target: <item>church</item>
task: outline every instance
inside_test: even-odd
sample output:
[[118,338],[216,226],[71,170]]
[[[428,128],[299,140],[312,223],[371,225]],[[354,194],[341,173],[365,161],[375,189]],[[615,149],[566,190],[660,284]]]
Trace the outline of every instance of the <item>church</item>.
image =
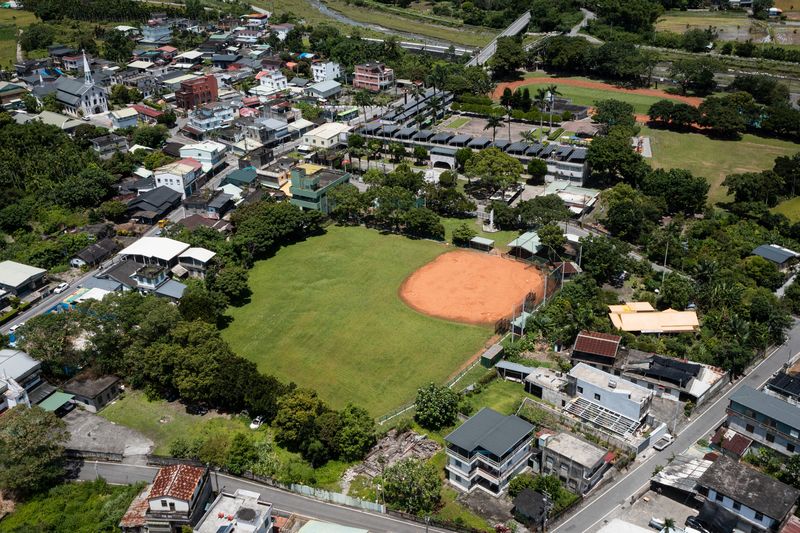
[[84,52],[83,56],[84,68],[84,81],[62,75],[51,84],[34,87],[32,91],[41,105],[44,96],[55,92],[57,101],[64,105],[64,111],[73,116],[81,115],[85,117],[108,112],[108,97],[104,89],[94,83],[88,61]]

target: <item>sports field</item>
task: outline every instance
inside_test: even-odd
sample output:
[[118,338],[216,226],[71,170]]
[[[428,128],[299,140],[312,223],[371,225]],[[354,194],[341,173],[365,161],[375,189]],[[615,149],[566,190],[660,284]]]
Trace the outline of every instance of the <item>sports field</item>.
[[414,270],[453,248],[427,241],[420,241],[363,228],[345,228],[333,226],[325,234],[280,250],[275,256],[257,263],[250,273],[251,302],[240,308],[229,308],[232,323],[221,333],[235,352],[257,363],[260,370],[314,389],[337,409],[351,401],[363,406],[377,417],[414,398],[419,387],[430,382],[443,383],[466,361],[481,350],[492,334],[491,328],[454,323],[426,316],[410,309],[397,297],[400,285]]

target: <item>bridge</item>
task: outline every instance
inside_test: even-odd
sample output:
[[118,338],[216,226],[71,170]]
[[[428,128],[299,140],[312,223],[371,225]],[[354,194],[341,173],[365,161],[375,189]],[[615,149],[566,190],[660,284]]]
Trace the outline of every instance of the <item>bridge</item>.
[[531,18],[530,12],[527,12],[510,25],[497,37],[467,63],[466,66],[477,66],[485,64],[493,56],[496,51],[497,45],[497,39],[504,37],[508,37],[515,36],[522,32],[524,28],[526,28]]

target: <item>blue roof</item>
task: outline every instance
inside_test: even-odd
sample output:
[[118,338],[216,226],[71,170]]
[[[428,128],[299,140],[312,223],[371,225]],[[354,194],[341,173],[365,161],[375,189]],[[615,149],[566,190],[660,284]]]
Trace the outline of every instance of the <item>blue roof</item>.
[[115,280],[111,279],[99,279],[94,277],[90,277],[81,283],[80,287],[89,289],[93,288],[97,288],[110,291],[117,291],[122,289],[122,284]]
[[154,291],[156,295],[169,297],[175,299],[180,299],[187,286],[181,283],[177,282],[173,280],[169,280]]
[[794,429],[800,429],[800,409],[796,406],[745,385],[730,396],[730,401],[735,402],[754,411],[758,412],[771,419],[782,423]]
[[756,248],[752,253],[779,264],[785,262],[790,259],[798,256],[797,252],[775,245],[763,245]]

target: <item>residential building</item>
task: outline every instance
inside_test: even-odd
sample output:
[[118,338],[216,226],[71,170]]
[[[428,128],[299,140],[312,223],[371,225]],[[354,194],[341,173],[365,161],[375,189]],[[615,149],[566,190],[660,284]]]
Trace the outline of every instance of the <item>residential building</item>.
[[148,123],[156,123],[158,118],[164,114],[164,113],[143,105],[133,104],[135,105],[130,106],[130,109],[134,109],[137,113],[137,118],[143,122]]
[[47,270],[7,260],[0,263],[0,290],[8,292],[12,296],[20,297],[27,295],[31,291],[38,289],[46,284],[45,277]]
[[553,505],[551,501],[543,495],[527,487],[521,491],[513,501],[513,512],[521,515],[527,519],[532,526],[542,526],[547,516]]
[[483,408],[451,433],[445,437],[447,461],[446,476],[452,486],[462,491],[471,492],[477,488],[483,490],[496,497],[505,491],[511,478],[526,468],[528,459],[531,455],[531,443],[534,438],[534,426],[515,416],[506,416],[488,408]]
[[745,385],[741,387],[730,396],[727,411],[727,425],[743,435],[754,440],[757,446],[770,448],[781,454],[791,456],[800,451],[800,408],[775,397]]
[[155,224],[160,220],[166,219],[169,214],[180,205],[183,193],[166,186],[162,185],[142,192],[135,198],[128,203],[128,213],[141,224],[146,224],[151,225]]
[[[26,353],[15,349],[0,349],[0,389],[4,388],[1,383],[5,383],[6,392],[0,395],[0,416],[4,411],[24,402],[29,406],[41,403],[57,390],[42,379],[41,362],[35,360]],[[24,394],[16,388],[20,387],[24,390]]]
[[599,446],[567,431],[562,431],[547,440],[546,445],[542,451],[542,475],[556,475],[564,484],[567,489],[576,494],[585,494],[598,482],[614,457],[614,454]]
[[18,76],[22,77],[41,72],[50,67],[50,58],[34,58],[15,62],[14,65],[15,70]]
[[185,158],[179,161],[154,169],[154,176],[157,187],[165,186],[181,194],[181,199],[185,199],[196,190],[204,185],[207,179],[205,174],[202,171],[202,164],[191,158]]
[[[92,58],[92,54],[82,54],[84,55],[72,56],[63,56],[61,59],[63,66],[66,70],[80,71],[84,71],[89,69],[89,63]],[[87,61],[83,62],[85,58]]]
[[95,84],[86,58],[84,57],[84,81],[65,76],[61,76],[52,84],[35,87],[32,92],[41,104],[46,94],[55,93],[57,101],[64,105],[65,112],[73,116],[91,116],[108,112],[108,101],[106,92],[103,88]]
[[284,41],[286,38],[289,32],[295,28],[295,24],[285,23],[284,24],[274,25],[268,25],[269,30],[276,33],[279,40]]
[[142,26],[141,30],[142,36],[139,42],[149,44],[157,45],[167,43],[171,38],[171,25],[163,23],[155,23]]
[[259,118],[247,123],[244,129],[246,137],[260,143],[265,147],[272,147],[289,140],[290,137],[288,129],[288,124],[275,119]]
[[342,93],[342,87],[340,83],[334,80],[329,80],[307,87],[305,90],[306,93],[314,96],[317,98],[326,100],[339,98]]
[[268,24],[269,20],[269,14],[258,14],[250,14],[244,17],[242,17],[246,27],[253,29],[261,29],[265,28]]
[[169,279],[169,269],[159,264],[147,264],[139,267],[130,277],[137,282],[139,289],[145,294],[151,291],[155,291]]
[[378,92],[389,88],[394,85],[393,70],[386,67],[385,63],[377,62],[367,62],[355,66],[353,85],[354,87],[363,89],[373,92]]
[[257,169],[258,180],[261,185],[273,189],[280,189],[289,182],[291,170],[299,164],[300,160],[292,158],[280,158],[274,163],[262,169]]
[[[333,207],[328,201],[327,192],[338,184],[349,183],[350,174],[344,172],[329,170],[323,167],[316,167],[312,165],[303,165],[292,170],[290,192],[292,196],[289,202],[303,209],[311,209],[320,211],[326,215],[330,213]],[[307,175],[305,167],[314,167],[312,173]]]
[[175,93],[176,103],[177,107],[185,110],[194,109],[200,106],[216,101],[218,97],[218,84],[215,76],[206,73],[203,77],[181,82],[180,87]]
[[800,405],[800,376],[787,374],[783,371],[779,371],[779,373],[775,374],[767,383],[763,390],[764,393],[778,398],[793,405]]
[[346,144],[347,140],[347,134],[351,131],[351,127],[344,124],[336,123],[327,123],[310,131],[303,135],[303,144],[319,148],[333,148],[341,144]]
[[203,248],[189,248],[179,256],[179,266],[186,270],[189,276],[193,278],[204,279],[207,271],[216,253]]
[[221,185],[232,184],[240,188],[251,188],[255,186],[258,179],[258,174],[256,168],[252,166],[249,167],[241,168],[234,171],[227,175],[222,182]]
[[132,107],[127,107],[110,113],[109,114],[113,129],[124,128],[130,126],[137,126],[138,122],[138,113],[136,109]]
[[130,291],[138,291],[138,284],[131,276],[144,265],[130,259],[123,259],[122,261],[116,262],[110,266],[98,271],[93,278],[90,278],[89,286],[103,288],[110,290],[125,292]]
[[220,219],[230,210],[234,207],[233,197],[229,194],[225,194],[218,190],[210,191],[206,189],[199,189],[185,199],[183,203],[187,214],[197,214],[207,218]]
[[119,378],[114,376],[107,376],[99,378],[95,378],[89,375],[84,371],[71,379],[62,386],[63,391],[74,396],[74,400],[90,412],[96,412],[108,404],[120,395],[120,389],[118,385]]
[[178,69],[189,69],[197,65],[202,65],[203,59],[203,52],[199,50],[185,52],[175,57],[172,66],[172,67]]
[[197,227],[201,225],[215,229],[222,233],[228,233],[232,229],[230,222],[223,219],[210,219],[200,215],[194,214],[180,220],[177,223],[182,225],[191,231],[192,231]]
[[259,81],[261,87],[268,92],[276,93],[284,90],[288,87],[288,82],[286,76],[279,71],[261,71],[256,77]]
[[600,426],[611,432],[627,436],[644,424],[651,407],[654,392],[636,384],[620,380],[615,376],[579,362],[567,375],[568,393],[575,398],[565,407],[565,411],[594,425]]
[[88,246],[76,254],[70,261],[70,265],[74,268],[79,268],[83,266],[94,267],[100,264],[104,261],[112,256],[119,248],[115,241],[106,237]]
[[706,498],[700,515],[701,521],[705,517],[712,518],[719,513],[725,515],[731,512],[735,519],[730,525],[741,531],[759,532],[768,529],[777,529],[792,514],[797,500],[800,495],[800,491],[721,454],[698,479],[699,493]]
[[185,465],[176,465],[163,468],[159,471],[154,480],[148,496],[149,508],[146,513],[146,523],[149,533],[179,533],[184,526],[193,528],[198,524],[205,513],[205,509],[212,496],[212,487],[208,468],[203,469]]
[[27,94],[27,89],[21,85],[19,85],[4,81],[0,83],[0,104],[4,105],[9,104],[13,101],[17,101],[21,102],[21,98]]
[[0,417],[6,411],[15,407],[23,404],[30,407],[31,405],[27,392],[24,387],[21,386],[12,378],[0,372]]
[[693,332],[699,330],[699,322],[695,311],[678,311],[671,309],[657,313],[648,302],[628,302],[624,305],[615,305],[609,306],[610,310],[609,317],[614,327],[623,331],[634,333],[646,332],[659,334],[664,333],[675,334],[685,332]]
[[286,67],[287,63],[278,57],[263,58],[260,63],[263,71],[270,71],[274,72]]
[[149,504],[148,499],[152,484],[148,484],[134,499],[131,503],[129,507],[118,525],[122,533],[147,533],[146,513],[149,509]]
[[128,149],[126,138],[115,134],[109,134],[100,137],[94,138],[90,140],[94,149],[102,159],[108,159],[112,157],[114,153],[119,152],[126,153]]
[[201,136],[210,131],[216,131],[230,125],[233,121],[233,109],[228,105],[217,101],[210,102],[200,107],[196,108],[192,116],[188,125],[183,128],[190,133],[195,133]]
[[273,504],[262,500],[259,493],[238,489],[232,494],[222,492],[211,504],[203,517],[194,528],[194,533],[219,533],[233,531],[245,533],[272,533],[275,522],[273,515]]
[[227,54],[216,54],[211,57],[212,64],[214,68],[218,68],[224,70],[228,69],[231,65],[241,59],[241,56],[237,54]]
[[171,268],[178,264],[178,257],[190,247],[188,244],[170,239],[161,237],[143,237],[121,251],[119,255],[125,259],[128,259],[142,265],[156,265]]
[[242,44],[256,44],[260,38],[264,36],[263,31],[255,30],[242,30],[235,33],[234,36],[235,41]]
[[621,337],[613,335],[594,332],[582,331],[578,334],[571,356],[572,365],[582,362],[594,367],[607,371],[611,371],[614,367],[621,340]]
[[785,271],[788,267],[796,262],[795,260],[800,256],[797,252],[777,245],[762,245],[753,250],[752,254],[763,258],[774,263],[778,267],[779,271]]
[[721,450],[723,454],[727,455],[737,461],[750,451],[753,440],[744,436],[730,428],[720,427],[713,436],[710,442],[715,448]]
[[337,63],[329,61],[319,62],[312,64],[311,68],[314,82],[318,83],[328,81],[335,80],[341,76],[341,66]]
[[199,162],[202,166],[202,171],[210,177],[215,175],[224,168],[227,151],[227,147],[222,143],[210,141],[206,141],[195,144],[185,145],[179,149],[181,158],[191,158]]
[[[567,402],[571,401],[571,397],[567,393],[568,384],[566,376],[563,372],[547,368],[542,367],[538,368],[529,368],[525,371],[524,383],[526,392],[547,402],[555,406],[566,407]],[[508,365],[509,361],[502,361],[497,364],[504,363]]]

